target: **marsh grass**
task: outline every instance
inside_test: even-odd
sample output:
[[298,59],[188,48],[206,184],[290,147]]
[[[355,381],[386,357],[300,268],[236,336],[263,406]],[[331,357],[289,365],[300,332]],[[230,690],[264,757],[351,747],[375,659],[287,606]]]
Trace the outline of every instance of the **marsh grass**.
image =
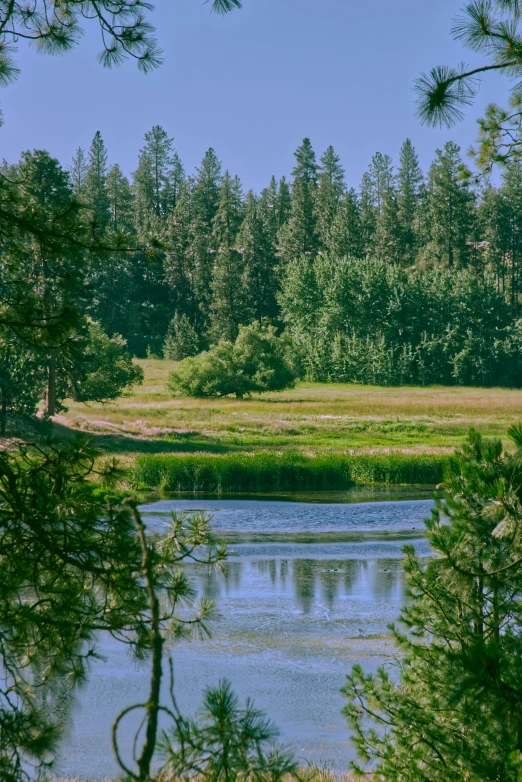
[[378,483],[407,484],[437,484],[443,479],[445,469],[451,463],[451,457],[418,453],[415,457],[401,453],[357,455],[331,454],[308,456],[298,453],[288,453],[259,452],[251,454],[229,454],[225,456],[199,455],[145,455],[137,458],[133,474],[133,482],[137,489],[158,488],[164,491],[250,492],[335,490],[346,489],[357,484]]

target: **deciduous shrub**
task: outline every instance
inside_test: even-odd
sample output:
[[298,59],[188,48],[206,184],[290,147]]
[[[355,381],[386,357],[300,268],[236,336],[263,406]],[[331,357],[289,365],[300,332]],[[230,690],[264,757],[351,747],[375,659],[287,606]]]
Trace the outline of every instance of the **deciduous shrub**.
[[275,327],[255,322],[247,327],[240,327],[238,336],[235,343],[225,340],[220,341],[217,345],[193,358],[184,359],[177,370],[169,374],[169,388],[176,394],[198,397],[212,397],[234,395],[239,398],[255,392],[279,391],[293,386],[297,377],[287,355],[287,347],[285,342],[276,336]]

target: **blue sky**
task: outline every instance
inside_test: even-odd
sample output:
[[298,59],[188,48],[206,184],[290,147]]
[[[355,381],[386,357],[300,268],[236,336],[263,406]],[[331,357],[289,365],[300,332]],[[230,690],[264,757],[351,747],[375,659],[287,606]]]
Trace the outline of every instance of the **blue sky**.
[[438,64],[475,63],[477,58],[450,39],[451,21],[462,5],[454,0],[246,0],[242,10],[225,17],[215,16],[201,0],[157,0],[153,16],[165,64],[153,74],[141,75],[133,62],[108,72],[95,62],[100,40],[92,24],[79,49],[63,57],[46,57],[22,46],[17,57],[23,72],[15,85],[0,91],[5,122],[0,131],[2,156],[14,162],[24,149],[46,148],[67,166],[77,146],[88,147],[96,130],[102,131],[111,163],[118,162],[126,173],[133,171],[145,131],[160,123],[175,139],[175,145],[189,172],[198,164],[206,148],[214,146],[225,168],[240,176],[246,188],[262,189],[272,175],[288,174],[293,166],[293,152],[304,136],[309,136],[318,155],[332,143],[345,165],[348,184],[356,187],[374,152],[388,153],[396,159],[403,139],[411,137],[424,168],[428,166],[435,149],[451,138],[466,150],[476,136],[476,119],[490,100],[503,101],[507,93],[504,81],[496,76],[483,83],[476,105],[468,110],[465,122],[448,131],[421,127],[415,116],[413,81],[420,72]]

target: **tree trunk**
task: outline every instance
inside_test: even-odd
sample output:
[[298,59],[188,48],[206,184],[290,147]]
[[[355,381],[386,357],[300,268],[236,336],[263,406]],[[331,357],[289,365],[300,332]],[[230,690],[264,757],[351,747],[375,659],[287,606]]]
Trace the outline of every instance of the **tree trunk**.
[[50,357],[48,365],[48,378],[46,396],[46,414],[50,417],[55,415],[56,409],[56,354],[53,352]]
[[4,392],[2,390],[2,399],[0,409],[0,436],[5,436],[6,432],[7,414],[7,400]]

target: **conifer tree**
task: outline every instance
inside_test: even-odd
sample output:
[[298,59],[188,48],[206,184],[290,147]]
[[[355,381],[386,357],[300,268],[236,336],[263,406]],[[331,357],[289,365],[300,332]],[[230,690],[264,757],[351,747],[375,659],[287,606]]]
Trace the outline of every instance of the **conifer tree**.
[[277,244],[277,236],[280,226],[279,216],[278,212],[279,200],[278,187],[276,177],[272,176],[268,187],[264,188],[261,192],[259,200],[259,208],[263,216],[266,229],[274,246]]
[[385,666],[375,674],[365,674],[359,665],[354,667],[343,690],[349,702],[345,710],[351,724],[361,760],[377,778],[415,782],[518,780],[522,769],[522,639],[520,631],[520,594],[522,587],[522,564],[518,532],[521,521],[522,481],[520,467],[521,427],[516,425],[510,432],[519,450],[515,460],[508,455],[499,441],[487,441],[473,431],[467,443],[455,456],[456,466],[447,472],[444,484],[445,494],[426,522],[428,538],[434,556],[423,560],[410,545],[404,549],[408,600],[393,631],[401,653],[397,680]]
[[169,209],[170,213],[175,208],[186,177],[182,161],[177,152],[174,152],[171,161],[171,168],[168,185],[168,195],[170,200]]
[[[165,241],[166,249],[164,263],[165,275],[170,291],[170,298],[173,309],[179,320],[182,315],[186,317],[193,328],[201,332],[201,312],[199,306],[197,291],[196,271],[190,251],[193,240],[194,221],[192,200],[193,182],[189,177],[181,187],[176,205],[168,220]],[[178,320],[175,327],[178,328]]]
[[120,334],[126,339],[132,341],[135,333],[141,328],[137,320],[138,307],[135,302],[135,297],[140,295],[141,287],[139,278],[135,280],[136,254],[129,251],[134,239],[133,204],[133,196],[130,184],[117,163],[108,171],[106,179],[106,193],[108,204],[109,221],[106,226],[105,242],[109,243],[114,235],[124,235],[123,240],[127,249],[123,252],[95,254],[89,269],[89,283],[93,294],[88,310],[93,319],[100,322],[109,336]]
[[508,275],[509,279],[509,294],[511,306],[516,313],[519,309],[519,300],[522,281],[521,277],[522,255],[522,163],[518,159],[508,163],[503,173],[501,191],[504,204],[504,213],[503,228],[505,229],[504,238],[507,242],[507,256],[509,263]]
[[214,149],[210,148],[205,154],[196,175],[193,193],[193,200],[195,217],[206,229],[212,229],[213,223],[218,207],[220,199],[220,187],[222,176],[221,164],[217,157]]
[[210,325],[209,336],[214,343],[222,339],[235,340],[238,332],[238,326],[243,323],[246,316],[246,307],[244,285],[244,265],[242,255],[235,248],[236,237],[241,224],[243,210],[241,184],[237,177],[232,178],[227,170],[224,175],[219,192],[219,206],[213,221],[213,238],[216,249],[212,271],[211,284],[211,296],[209,308]]
[[373,195],[373,185],[369,173],[365,172],[362,177],[360,189],[360,197],[359,201],[360,207],[360,214],[363,243],[365,253],[369,253],[373,252],[377,220]]
[[291,209],[291,190],[289,185],[285,176],[280,179],[278,188],[276,212],[277,216],[278,230],[286,223],[289,217]]
[[410,263],[414,262],[417,250],[418,241],[416,228],[419,208],[422,195],[423,176],[415,150],[410,139],[406,139],[401,148],[400,155],[400,163],[397,174],[397,198],[402,237],[403,251],[406,260]]
[[249,322],[255,320],[260,321],[264,318],[276,318],[278,311],[276,296],[277,292],[276,261],[275,248],[271,241],[270,233],[264,218],[264,211],[260,202],[251,190],[247,195],[245,207],[245,216],[237,240],[237,248],[242,257],[242,261],[244,273],[243,283],[245,294],[245,314]]
[[237,176],[232,178],[228,171],[226,171],[221,182],[219,190],[219,205],[213,220],[213,236],[216,249],[233,246],[240,226],[243,214],[242,192],[241,183]]
[[292,172],[293,178],[291,200],[291,210],[288,220],[282,227],[279,234],[279,251],[284,264],[291,262],[303,254],[315,255],[319,246],[319,239],[317,231],[317,220],[315,207],[318,184],[318,168],[315,154],[309,139],[305,138],[294,154],[296,159],[296,165]]
[[392,160],[390,156],[377,152],[372,158],[368,171],[369,195],[377,216],[381,214],[384,202],[389,193],[394,187],[394,177]]
[[85,151],[80,147],[78,147],[75,155],[72,160],[72,165],[70,171],[71,181],[74,193],[78,198],[83,199],[85,195],[86,181],[88,166],[88,160]]
[[196,169],[196,175],[191,192],[191,207],[192,223],[190,244],[187,250],[187,262],[192,270],[195,294],[200,312],[201,328],[205,328],[204,324],[208,316],[208,306],[211,290],[211,283],[215,244],[213,233],[213,225],[220,199],[220,185],[222,177],[221,164],[214,150],[210,148],[205,154],[199,168]]
[[172,210],[180,183],[183,177],[181,162],[173,150],[173,140],[161,126],[157,125],[145,134],[145,145],[140,151],[137,169],[133,176],[133,186],[135,195],[136,217],[139,226],[145,226],[150,222],[153,215],[162,225]]
[[327,246],[332,224],[340,207],[343,194],[346,188],[344,179],[345,173],[339,158],[333,147],[329,146],[321,157],[318,180],[318,188],[315,206],[317,218],[317,230],[322,247]]
[[89,152],[88,158],[89,162],[85,182],[85,198],[86,202],[92,210],[93,216],[97,230],[102,231],[104,230],[109,220],[109,201],[107,191],[107,152],[100,131],[96,131]]
[[[41,320],[59,321],[65,312],[70,313],[64,328],[53,340],[49,335],[30,328],[24,339],[40,351],[42,362],[46,368],[46,412],[51,417],[58,409],[58,367],[60,355],[68,350],[71,341],[79,326],[79,314],[86,291],[84,285],[85,251],[80,245],[84,229],[79,217],[79,210],[76,206],[69,175],[47,152],[37,150],[33,153],[25,152],[17,169],[21,183],[19,195],[28,210],[37,215],[40,227],[40,236],[20,241],[19,246],[10,245],[4,257],[9,267],[8,253],[16,252],[19,275],[23,275],[37,300]],[[45,230],[57,223],[64,239],[49,241]],[[66,241],[69,233],[76,239],[76,246]]]
[[376,255],[384,260],[394,263],[405,263],[404,243],[400,213],[397,196],[392,189],[384,197],[380,213],[377,219],[376,238],[375,250]]
[[462,164],[459,147],[452,142],[447,142],[442,150],[437,150],[436,157],[430,168],[428,177],[427,230],[430,242],[426,250],[426,258],[438,265],[451,267],[456,266],[466,266],[470,255],[468,241],[471,230],[473,197],[469,190],[467,178],[462,178]]
[[118,164],[114,164],[110,169],[107,175],[106,180],[107,195],[109,203],[110,224],[113,230],[129,232],[133,230],[133,194],[129,181],[123,174]]
[[327,248],[331,254],[340,258],[348,256],[359,258],[363,257],[365,245],[360,207],[356,191],[352,187],[344,195],[340,208],[333,221],[328,240]]

